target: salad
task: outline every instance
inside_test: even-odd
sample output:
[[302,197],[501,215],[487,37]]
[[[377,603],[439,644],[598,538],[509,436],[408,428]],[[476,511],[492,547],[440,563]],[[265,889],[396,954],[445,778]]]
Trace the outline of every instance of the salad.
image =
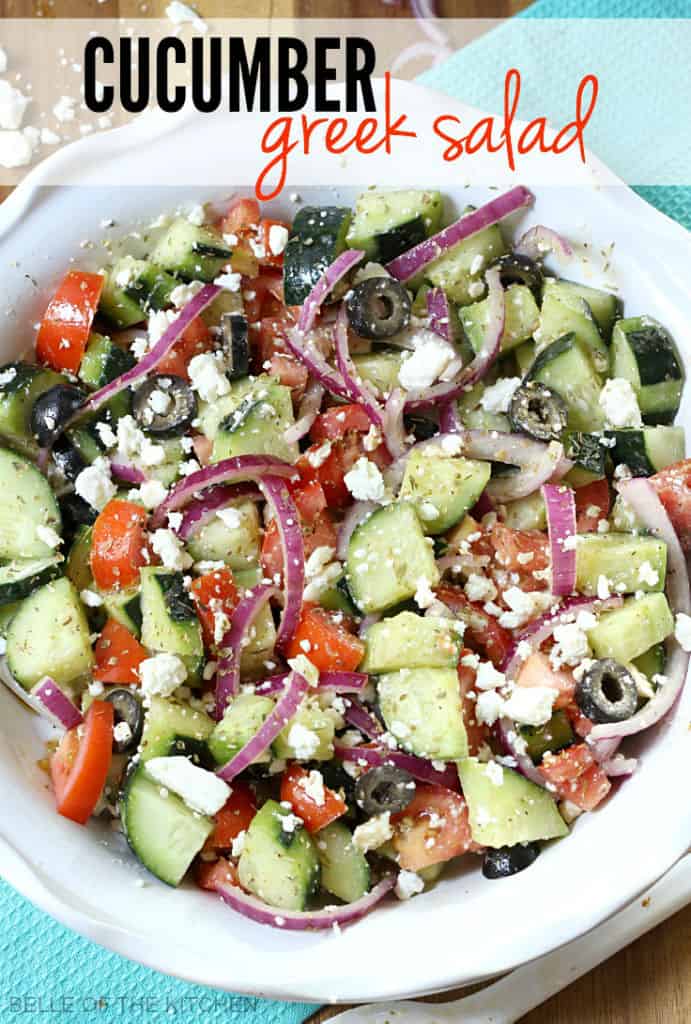
[[200,207],[166,217],[134,235],[139,245],[96,272],[70,268],[44,311],[32,357],[0,369],[0,613],[4,681],[61,727],[48,761],[58,813],[82,825],[95,815],[112,819],[145,869],[172,887],[188,877],[254,921],[289,930],[338,927],[361,917],[392,891],[404,900],[425,890],[458,856],[475,856],[487,880],[507,877],[532,865],[545,843],[567,836],[577,816],[596,809],[636,767],[625,741],[668,715],[683,687],[691,644],[691,613],[685,553],[691,546],[691,460],[684,460],[684,431],[674,424],[685,382],[682,362],[668,330],[647,315],[627,315],[617,294],[559,276],[556,268],[576,261],[570,242],[543,225],[515,230],[534,197],[519,186],[450,222],[436,190],[365,191],[353,206],[303,206],[289,223],[267,218],[251,198],[236,199],[222,213]]

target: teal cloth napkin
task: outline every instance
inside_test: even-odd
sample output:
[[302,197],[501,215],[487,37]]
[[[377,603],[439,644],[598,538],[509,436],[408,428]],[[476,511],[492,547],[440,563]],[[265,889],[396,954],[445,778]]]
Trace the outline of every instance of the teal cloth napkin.
[[[246,998],[179,981],[121,958],[72,933],[25,901],[7,884],[0,882],[0,1022],[39,1021],[63,1024],[168,1024],[179,1020],[187,1024],[232,1024],[238,1020],[252,1024],[300,1024],[316,1007]],[[516,49],[516,34],[504,25],[423,76],[423,82],[485,109],[500,109],[496,69],[507,65],[508,56],[524,70],[526,80],[530,80],[530,61],[538,59],[533,51]],[[532,18],[579,18],[590,17],[681,18],[689,15],[689,0],[540,0],[522,16]],[[542,56],[539,67],[539,94],[525,93],[521,114],[544,113],[546,98],[556,102],[562,92],[564,67],[569,64],[582,73],[584,53],[580,48],[576,23],[563,38],[558,58]],[[648,61],[650,54],[627,54],[616,62],[616,50],[609,40],[603,43],[603,53],[590,56],[604,63],[609,94],[629,89],[638,61]],[[638,187],[645,199],[691,229],[691,187]],[[677,167],[688,155],[690,117],[676,121],[681,131],[657,129],[656,158],[667,167]],[[626,138],[612,128],[611,117],[597,120],[588,134],[591,149],[616,169]],[[679,90],[679,77],[688,64],[688,53],[681,62],[669,59],[667,69],[656,65],[656,71],[676,78],[664,78],[678,116],[690,99],[691,90]],[[645,90],[635,89],[636,103],[646,103]]]

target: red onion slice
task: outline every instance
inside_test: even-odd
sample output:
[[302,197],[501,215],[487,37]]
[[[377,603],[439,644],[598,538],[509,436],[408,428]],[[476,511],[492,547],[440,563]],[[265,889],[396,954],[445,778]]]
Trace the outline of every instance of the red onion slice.
[[392,751],[384,747],[350,747],[336,741],[334,745],[335,756],[345,762],[360,764],[365,763],[368,768],[389,764],[401,768],[420,781],[434,783],[456,791],[460,788],[458,773],[455,765],[451,763],[447,764],[443,771],[437,770],[429,760],[397,750]]
[[74,728],[83,722],[83,716],[74,704],[64,693],[51,677],[45,676],[33,690],[32,694],[37,698],[48,712],[67,730]]
[[152,349],[133,367],[92,394],[76,415],[96,410],[125,388],[132,385],[154,370],[170,351],[186,328],[216,297],[222,289],[214,284],[206,284],[185,306],[174,321],[161,336]]
[[525,232],[514,247],[514,252],[536,261],[540,261],[551,252],[555,253],[561,260],[567,260],[573,256],[573,250],[568,241],[551,229],[542,225],[536,225]]
[[[332,690],[337,693],[347,694],[351,693],[356,694],[362,692],[368,684],[368,674],[336,670],[321,672],[318,685],[318,690]],[[262,696],[273,696],[283,691],[289,673],[283,673],[269,677],[255,686],[255,693]]]
[[112,475],[125,482],[137,485],[144,482],[148,479],[143,471],[134,465],[118,460],[110,459],[110,467]]
[[242,455],[223,460],[203,468],[189,475],[175,485],[166,498],[153,513],[150,527],[154,529],[165,524],[168,513],[183,508],[194,498],[199,498],[198,492],[217,484],[252,480],[259,481],[266,475],[290,477],[295,475],[295,469],[287,463],[271,455]]
[[296,713],[309,687],[307,680],[300,674],[293,671],[289,675],[285,691],[253,737],[245,745],[228,763],[218,770],[216,774],[226,782],[230,782],[243,771],[259,756],[264,753],[288,722]]
[[502,745],[506,753],[516,761],[516,770],[529,780],[542,788],[546,788],[546,781],[525,750],[525,745],[516,725],[509,717],[501,717],[495,725],[495,734]]
[[453,332],[451,322],[451,311],[447,297],[442,288],[434,288],[428,291],[426,297],[427,310],[430,321],[429,328],[450,343],[452,340]]
[[205,490],[201,498],[192,501],[186,506],[180,526],[175,531],[182,541],[186,541],[206,524],[213,519],[217,511],[226,507],[233,501],[244,497],[259,500],[262,496],[260,491],[251,483],[232,485],[216,485]]
[[306,931],[330,929],[336,926],[341,927],[359,920],[383,899],[394,887],[396,879],[392,876],[387,876],[374,887],[369,893],[357,900],[346,905],[330,907],[317,911],[290,911],[273,907],[246,893],[240,888],[229,883],[218,884],[216,891],[225,903],[238,912],[256,923],[270,926],[286,931]]
[[312,378],[308,384],[299,407],[297,421],[283,432],[285,441],[290,444],[298,442],[306,435],[317,418],[326,389],[316,378]]
[[534,449],[520,450],[519,445],[523,438],[516,438],[512,446],[513,454],[509,462],[519,467],[519,471],[491,479],[485,489],[489,497],[495,503],[509,502],[532,494],[548,481],[556,477],[566,463],[570,464],[564,457],[563,446],[558,442],[550,442],[537,457]]
[[[673,612],[688,614],[691,610],[691,599],[687,566],[681,545],[667,513],[650,481],[642,477],[619,482],[618,489],[625,501],[630,505],[638,520],[667,544],[667,576],[665,590]],[[685,683],[689,661],[689,656],[672,635],[666,642],[668,656],[664,674],[667,680],[647,703],[630,718],[622,722],[595,725],[588,736],[590,741],[633,735],[656,724],[673,708]]]
[[346,511],[339,528],[336,553],[339,560],[344,560],[347,556],[349,543],[353,533],[358,526],[379,507],[375,502],[367,501],[355,501]]
[[301,309],[297,326],[299,331],[304,334],[311,329],[323,303],[334,286],[353,268],[358,264],[365,255],[364,251],[349,249],[339,255],[333,263],[328,266],[309,294]]
[[462,433],[464,428],[459,415],[457,405],[454,399],[443,404],[440,409],[439,416],[439,426],[442,434],[457,433]]
[[319,381],[330,393],[347,401],[351,400],[350,392],[337,370],[330,365],[309,335],[303,335],[297,328],[283,332],[282,337],[287,346],[296,358],[307,367],[312,377]]
[[339,371],[349,393],[351,400],[361,405],[374,425],[383,430],[384,418],[382,410],[369,384],[360,378],[350,356],[348,337],[348,321],[345,305],[341,304],[338,314],[334,333],[336,360]]
[[223,637],[219,649],[220,655],[216,675],[216,696],[215,715],[217,721],[221,719],[228,703],[238,692],[240,683],[240,670],[243,647],[249,632],[258,615],[271,598],[280,596],[280,592],[272,585],[260,584],[244,596],[233,611],[231,625]]
[[502,286],[499,272],[495,267],[486,271],[488,314],[488,319],[482,346],[473,359],[452,381],[439,383],[423,390],[408,392],[405,408],[409,411],[433,407],[442,402],[447,402],[458,397],[484,377],[499,355],[505,317],[505,294]]
[[365,735],[368,739],[375,740],[379,739],[385,731],[381,724],[376,717],[355,698],[349,698],[346,703],[346,709],[343,717],[347,723]]
[[626,777],[631,775],[636,771],[639,761],[635,758],[627,758],[622,755],[617,755],[602,765],[604,772],[610,777]]
[[305,575],[305,566],[303,536],[298,511],[285,483],[281,478],[268,475],[261,479],[260,487],[273,512],[278,528],[283,559],[283,610],[277,634],[276,646],[279,650],[284,648],[292,639],[299,621],[302,604]]
[[383,432],[386,445],[392,457],[396,459],[403,455],[409,446],[407,442],[407,434],[404,421],[404,413],[406,405],[406,393],[401,387],[396,387],[390,393],[385,405],[383,417]]
[[417,275],[430,263],[438,258],[455,245],[490,226],[497,223],[513,213],[531,204],[534,198],[531,192],[522,186],[518,186],[473,211],[466,214],[456,221],[388,263],[385,268],[396,279],[404,282]]
[[545,504],[551,557],[552,593],[558,596],[565,596],[574,593],[576,582],[576,549],[571,538],[576,538],[576,511],[574,493],[570,487],[563,485],[544,484],[541,489]]

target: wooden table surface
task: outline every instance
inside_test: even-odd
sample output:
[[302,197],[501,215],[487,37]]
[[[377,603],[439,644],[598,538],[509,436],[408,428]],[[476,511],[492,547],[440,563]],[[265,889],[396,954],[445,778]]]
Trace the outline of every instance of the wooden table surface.
[[[521,1024],[689,1024],[691,1020],[691,911],[689,907],[523,1018]],[[67,17],[100,18],[163,16],[168,0],[0,0],[0,17]],[[250,11],[253,17],[381,17],[393,18],[410,16],[405,0],[398,4],[379,0],[254,0]],[[529,0],[440,0],[439,7],[444,15],[454,17],[507,17],[526,6]],[[219,17],[248,16],[249,9],[246,0],[197,0],[201,15]],[[329,1008],[312,1016],[310,1024],[318,1024],[329,1019],[338,1010]],[[631,851],[631,856],[645,856],[645,850]]]

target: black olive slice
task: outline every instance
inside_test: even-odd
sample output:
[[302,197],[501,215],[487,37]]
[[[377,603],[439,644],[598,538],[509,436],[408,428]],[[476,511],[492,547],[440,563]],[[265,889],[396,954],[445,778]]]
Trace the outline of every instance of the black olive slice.
[[248,321],[244,315],[237,313],[225,313],[222,317],[221,324],[223,339],[223,347],[227,365],[227,373],[230,379],[236,379],[248,375],[250,367],[250,350],[248,334]]
[[540,847],[535,843],[531,843],[519,844],[497,848],[489,848],[484,852],[482,871],[485,878],[492,879],[508,877],[529,867],[536,859],[540,852]]
[[396,813],[405,809],[413,799],[416,789],[414,780],[408,772],[393,766],[384,765],[374,768],[361,775],[356,784],[355,791],[355,800],[359,807],[369,816],[374,816],[387,812]]
[[513,430],[541,441],[558,440],[565,429],[568,421],[568,411],[565,403],[559,394],[541,382],[529,381],[514,392],[510,403],[508,415]]
[[172,437],[184,434],[197,414],[197,399],[189,384],[181,377],[169,374],[153,374],[135,392],[132,401],[132,412],[140,427],[152,435],[160,437]]
[[538,263],[528,257],[514,253],[509,253],[497,258],[489,267],[498,269],[503,287],[518,283],[527,286],[539,298],[541,294],[544,277],[542,269]]
[[75,412],[87,400],[87,395],[84,390],[74,385],[60,384],[49,389],[37,398],[31,410],[30,425],[32,433],[41,447],[50,447],[60,435]]
[[[124,687],[110,690],[104,699],[113,704],[114,712],[114,727],[113,748],[114,752],[121,754],[133,753],[138,747],[143,730],[144,714],[141,700],[129,689]],[[124,724],[125,728],[117,729]]]
[[602,659],[597,661],[590,667],[577,684],[575,694],[576,701],[583,714],[592,721],[600,724],[624,721],[634,715],[638,705],[638,691],[631,673],[622,665],[613,659]]
[[351,290],[346,301],[346,308],[349,321],[354,331],[363,338],[384,339],[393,336],[409,324],[411,309],[411,302],[407,291],[398,281],[389,277],[367,278]]

